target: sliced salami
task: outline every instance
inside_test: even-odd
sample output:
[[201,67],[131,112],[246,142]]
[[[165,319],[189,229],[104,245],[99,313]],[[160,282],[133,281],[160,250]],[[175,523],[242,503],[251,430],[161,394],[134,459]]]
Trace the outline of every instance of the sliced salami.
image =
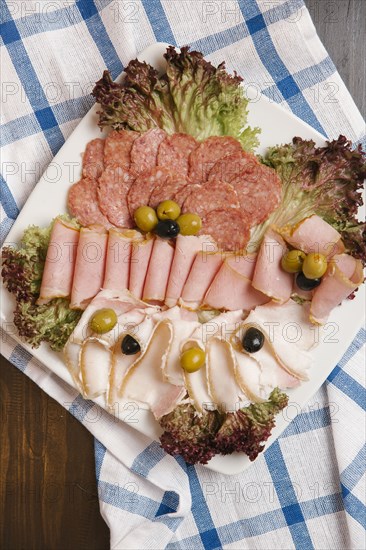
[[198,147],[198,142],[190,135],[182,133],[175,133],[174,135],[168,136],[160,143],[157,160],[157,164],[173,171],[185,177],[188,177],[189,165],[189,157],[192,151]]
[[187,180],[183,177],[174,176],[170,173],[170,178],[165,179],[167,180],[162,179],[161,183],[154,188],[150,197],[149,204],[152,208],[156,208],[162,202],[166,200],[174,200],[177,193],[187,186]]
[[251,226],[258,224],[265,220],[269,215],[280,204],[281,196],[281,181],[274,170],[264,165],[258,163],[249,165],[247,170],[243,171],[241,175],[233,179],[231,183],[236,190],[239,200],[241,209],[247,218]]
[[216,179],[230,183],[251,168],[252,164],[259,165],[257,158],[254,155],[241,151],[227,156],[215,163],[209,173],[208,181]]
[[216,162],[229,155],[243,151],[240,142],[229,136],[211,136],[203,142],[194,150],[192,152],[189,159],[189,178],[195,183],[200,183],[207,181],[210,171]]
[[68,194],[68,207],[70,214],[78,220],[81,225],[86,226],[96,224],[100,224],[107,228],[111,227],[111,224],[101,211],[99,206],[97,192],[98,182],[93,178],[85,177],[71,187]]
[[131,169],[134,173],[139,174],[150,170],[157,165],[157,160],[158,150],[161,143],[166,137],[167,135],[164,131],[159,128],[154,128],[140,135],[133,144],[131,151]]
[[171,173],[163,167],[154,167],[153,169],[138,176],[131,186],[127,199],[128,206],[131,217],[133,217],[135,211],[138,207],[150,204],[150,198],[153,191],[157,186],[164,185],[165,183],[170,181]]
[[250,228],[244,215],[238,210],[227,208],[221,208],[209,212],[203,219],[201,233],[211,235],[221,249],[225,251],[238,252],[242,252],[249,239],[250,233]]
[[100,209],[112,224],[118,227],[129,228],[135,226],[130,215],[127,203],[127,196],[134,179],[130,172],[117,164],[108,165],[99,179],[97,192]]
[[238,209],[240,205],[238,197],[234,187],[230,184],[216,180],[206,185],[194,188],[184,202],[183,205],[182,211],[198,214],[201,218],[208,214],[210,211],[223,208],[234,209]]
[[200,184],[196,184],[188,183],[183,187],[179,189],[178,189],[173,197],[173,200],[180,206],[181,210],[185,201],[192,192],[192,191],[197,190],[197,191],[201,189],[201,185]]
[[104,156],[104,162],[105,166],[112,164],[118,164],[127,169],[130,169],[131,159],[131,151],[134,141],[141,135],[137,132],[126,130],[113,130],[107,137],[105,141]]
[[89,142],[86,147],[85,151],[83,155],[82,166],[82,173],[83,177],[90,177],[96,179],[98,179],[104,169],[104,153],[105,139],[98,138]]

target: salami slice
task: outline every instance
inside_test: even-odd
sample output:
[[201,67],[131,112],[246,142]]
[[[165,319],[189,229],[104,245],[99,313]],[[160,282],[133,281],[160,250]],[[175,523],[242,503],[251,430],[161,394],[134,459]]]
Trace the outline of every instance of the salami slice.
[[128,169],[130,168],[131,160],[131,149],[134,141],[141,135],[137,132],[126,130],[113,130],[107,137],[105,141],[104,156],[104,162],[105,166],[112,164],[118,164]]
[[155,187],[162,185],[170,181],[171,173],[163,167],[154,167],[153,169],[138,176],[131,186],[127,199],[128,206],[131,217],[133,217],[135,211],[139,206],[149,205],[151,195]]
[[96,179],[98,179],[104,169],[104,153],[105,139],[98,138],[89,142],[86,147],[85,151],[83,155],[82,168],[82,175],[85,177],[90,177]]
[[216,162],[229,155],[243,151],[240,142],[229,136],[213,136],[208,138],[203,142],[194,150],[192,152],[189,159],[189,178],[196,183],[207,181],[210,170],[211,170]]
[[159,128],[154,128],[140,135],[133,144],[131,151],[131,169],[134,173],[139,174],[150,170],[157,165],[157,160],[158,150],[161,143],[166,137],[167,135],[164,131]]
[[149,204],[152,208],[156,208],[162,202],[166,200],[174,200],[177,193],[187,186],[187,180],[183,177],[174,176],[170,173],[170,178],[166,180],[162,179],[161,183],[154,188],[150,197]]
[[244,174],[247,170],[251,168],[252,164],[258,165],[259,163],[257,159],[254,155],[242,151],[227,156],[215,163],[209,173],[208,181],[216,179],[230,183],[237,178]]
[[68,194],[68,207],[70,214],[78,220],[81,225],[86,226],[96,224],[100,224],[107,228],[111,227],[111,224],[101,211],[99,206],[97,192],[98,182],[93,178],[85,177],[71,187]]
[[230,184],[217,180],[210,182],[210,185],[203,185],[199,187],[195,187],[185,201],[184,200],[182,211],[198,214],[202,218],[212,210],[215,210],[223,208],[234,209],[238,209],[240,205],[238,197],[234,187]]
[[133,220],[130,215],[127,203],[127,196],[134,179],[131,173],[121,166],[117,164],[108,165],[99,179],[97,192],[100,209],[112,224],[118,227],[126,228],[130,228],[134,226]]
[[244,215],[238,210],[227,208],[223,208],[210,211],[203,219],[201,233],[211,235],[221,249],[225,251],[238,252],[242,252],[250,237],[250,228]]
[[194,190],[198,191],[201,187],[201,185],[200,184],[196,184],[188,183],[183,187],[177,190],[175,194],[174,195],[173,200],[179,205],[181,209],[185,201],[188,197]]
[[157,160],[157,164],[173,171],[185,177],[188,177],[189,165],[189,157],[192,151],[198,147],[198,142],[190,135],[182,133],[175,133],[174,135],[168,136],[160,143]]
[[258,163],[249,165],[247,170],[243,171],[241,175],[233,179],[231,183],[236,190],[239,200],[241,209],[247,218],[251,226],[258,224],[265,220],[269,215],[280,204],[281,196],[281,181],[274,170],[264,165]]

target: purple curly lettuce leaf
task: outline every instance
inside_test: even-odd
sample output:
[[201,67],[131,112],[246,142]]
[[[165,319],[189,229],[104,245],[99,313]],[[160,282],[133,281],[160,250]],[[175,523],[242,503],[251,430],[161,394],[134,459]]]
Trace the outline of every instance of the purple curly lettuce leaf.
[[358,208],[363,204],[362,191],[366,174],[366,156],[360,145],[352,150],[352,143],[343,136],[329,142],[323,147],[316,147],[314,142],[296,137],[291,144],[283,145],[270,148],[264,158],[264,163],[275,169],[282,182],[282,199],[280,205],[263,224],[254,229],[251,239],[251,249],[255,248],[256,243],[259,244],[267,228],[271,225],[279,226],[292,225],[313,214],[318,215],[340,232],[348,253],[366,263],[366,223],[357,219]]

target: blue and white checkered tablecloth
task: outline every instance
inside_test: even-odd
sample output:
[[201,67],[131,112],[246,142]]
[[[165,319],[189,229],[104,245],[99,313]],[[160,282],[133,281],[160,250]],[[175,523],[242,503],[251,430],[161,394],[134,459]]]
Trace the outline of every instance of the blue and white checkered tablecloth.
[[[239,0],[235,1],[177,0],[58,0],[47,2],[9,0],[1,4],[1,123],[2,205],[0,230],[3,241],[39,177],[93,102],[89,91],[106,66],[116,78],[127,62],[150,44],[161,41],[180,46],[186,44],[202,51],[214,64],[226,59],[229,71],[235,70],[264,93],[331,139],[342,133],[355,142],[365,142],[365,123],[317,35],[308,13],[301,0]],[[366,332],[361,328],[353,343],[320,390],[289,425],[284,434],[243,474],[228,477],[200,467],[193,467],[164,454],[158,443],[138,434],[130,425],[118,422],[91,402],[85,401],[53,375],[8,335],[3,334],[2,353],[82,422],[95,436],[95,455],[101,513],[111,528],[111,548],[192,549],[206,548],[249,549],[365,549],[365,404],[364,357]]]

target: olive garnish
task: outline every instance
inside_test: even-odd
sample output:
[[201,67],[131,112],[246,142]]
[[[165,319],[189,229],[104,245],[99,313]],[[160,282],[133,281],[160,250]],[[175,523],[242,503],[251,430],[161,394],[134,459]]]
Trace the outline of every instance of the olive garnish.
[[167,220],[160,220],[157,224],[154,230],[154,231],[159,237],[164,238],[175,238],[179,233],[180,229],[178,224],[176,221],[169,219],[165,219]]
[[311,279],[306,277],[303,272],[300,272],[296,277],[296,283],[298,287],[302,290],[306,291],[310,291],[314,289],[320,285],[321,283],[321,279],[319,278],[315,278]]
[[121,345],[121,349],[123,354],[128,355],[133,355],[137,353],[141,350],[140,344],[131,335],[127,334],[123,339]]
[[258,351],[263,347],[264,343],[264,336],[262,332],[258,329],[254,327],[250,327],[245,333],[242,340],[242,344],[245,351],[249,353],[254,353]]

